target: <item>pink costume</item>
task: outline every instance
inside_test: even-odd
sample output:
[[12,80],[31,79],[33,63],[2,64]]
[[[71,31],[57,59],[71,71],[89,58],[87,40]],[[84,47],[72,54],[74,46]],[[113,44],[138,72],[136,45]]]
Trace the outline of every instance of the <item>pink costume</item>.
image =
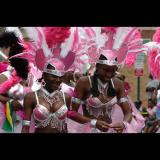
[[[66,128],[67,118],[67,113],[68,109],[66,105],[64,94],[61,90],[57,90],[50,94],[41,85],[38,89],[34,90],[37,103],[36,107],[33,110],[31,121],[30,132],[34,132],[35,127],[36,128],[40,128],[47,127],[49,124],[51,128],[55,128],[60,132],[67,132],[67,126]],[[53,55],[52,50],[48,47],[46,42],[46,38],[44,34],[43,28],[39,27],[29,27],[31,28],[26,28],[26,32],[27,32],[29,36],[33,41],[23,43],[24,46],[26,46],[28,52],[25,52],[16,56],[16,57],[28,59],[31,63],[35,65],[39,71],[48,73],[59,77],[63,76],[66,69],[62,61],[62,60],[59,59],[60,57]],[[47,102],[51,104],[50,107],[52,107],[52,104],[58,100],[63,99],[64,103],[58,110],[52,113],[49,108],[40,104],[39,99],[39,94],[44,97]],[[40,74],[36,74],[36,71],[32,65],[31,71],[32,75],[40,78]],[[55,70],[47,68],[48,64],[52,65],[55,69]]]
[[[67,113],[68,109],[65,103],[64,101],[64,103],[56,112],[52,113],[44,106],[40,104],[38,99],[37,92],[35,92],[36,100],[37,100],[37,104],[33,111],[33,117],[34,123],[36,128],[46,127],[47,125],[51,124],[51,127],[54,128],[58,129],[59,132],[67,132],[66,123]],[[56,91],[50,94],[43,88],[41,90],[47,95],[52,98],[54,98],[56,96],[60,97],[60,94],[65,101],[64,93],[60,91]]]
[[[64,104],[56,111],[52,113],[50,111],[50,107],[49,109],[44,106],[40,104],[37,92],[36,90],[35,93],[35,95],[37,103],[37,104],[33,111],[32,118],[32,123],[30,123],[35,125],[35,128],[41,128],[46,127],[50,124],[51,128],[56,128],[59,132],[63,132],[67,133],[68,132],[67,127],[67,116],[68,108],[67,108],[65,99],[64,92],[59,90],[57,90],[52,93],[50,93],[41,86],[42,87],[38,90],[40,92],[39,94],[45,98],[47,102],[51,104],[50,106],[52,106],[53,103],[57,101],[62,100],[64,101]],[[65,67],[62,62],[58,59],[54,58],[55,59],[50,59],[45,65],[43,71],[44,72],[55,75],[59,77],[63,76],[64,74],[64,67]],[[55,67],[55,70],[47,69],[47,65],[49,64]]]
[[[98,50],[95,52],[92,50],[88,50],[88,54],[90,62],[104,64],[112,66],[114,65],[121,66],[124,64],[124,60],[126,59],[127,54],[131,52],[134,53],[138,53],[144,50],[142,43],[140,45],[141,39],[140,41],[133,38],[137,32],[137,28],[135,27],[114,27],[117,29],[113,30],[108,30],[104,32],[103,31],[103,35],[101,35],[101,31],[96,28],[96,39],[91,43],[89,49],[93,48]],[[126,133],[140,133],[144,126],[144,119],[138,111],[132,102],[129,97],[124,97],[117,101],[117,97],[112,97],[112,99],[106,103],[102,103],[98,98],[99,97],[92,97],[92,95],[90,95],[90,96],[86,101],[87,109],[90,115],[92,115],[97,118],[101,115],[105,116],[103,117],[108,117],[112,120],[112,124],[123,121],[124,116],[120,106],[117,104],[124,102],[128,102],[132,110],[132,113],[133,117],[131,122],[130,123],[126,123],[125,127],[126,127],[123,132]],[[87,132],[90,133],[90,132],[97,133],[101,133],[101,131],[95,128],[90,129],[89,125],[91,124],[85,124],[89,126]],[[99,60],[100,55],[106,56],[106,60]],[[108,84],[104,84],[103,89],[105,89],[105,94],[108,86]],[[114,129],[110,129],[106,132],[111,133],[115,133]],[[92,89],[92,85],[90,77],[89,76],[89,81]],[[114,88],[114,85],[112,80],[111,79],[113,88]],[[113,27],[105,27],[108,28],[115,28]],[[99,90],[101,94],[103,91]],[[132,50],[133,47],[136,50]],[[114,39],[113,37],[114,34]]]
[[[112,122],[112,124],[117,123],[123,121],[124,116],[121,108],[119,105],[119,103],[116,96],[111,99],[111,100],[106,103],[102,103],[98,98],[99,97],[92,97],[92,95],[90,95],[90,96],[86,101],[87,109],[90,115],[91,115],[97,118],[100,116],[106,116],[110,118]],[[144,119],[138,111],[132,102],[129,97],[127,99],[130,106],[132,110],[132,115],[136,118],[133,118],[131,122],[127,124],[126,129],[122,132],[125,133],[136,133],[141,132],[141,131],[144,126]],[[88,123],[88,128],[87,132],[90,133],[101,133],[101,131],[95,128],[89,128],[89,124]],[[106,132],[109,133],[115,133],[117,132],[113,129],[110,129]],[[91,83],[91,80],[89,76],[89,80]],[[90,82],[90,86],[92,87],[92,85]],[[86,127],[87,129],[87,126]]]
[[[101,35],[101,32],[98,27],[94,27],[92,30],[90,26],[90,31],[93,31],[91,38],[87,43],[88,47],[84,48],[83,53],[87,55],[90,63],[97,63],[111,65],[123,65],[124,61],[129,54],[128,53],[136,54],[143,51],[145,49],[142,45],[142,40],[140,36],[136,36],[136,35],[138,31],[136,27],[107,27],[101,28],[105,30],[105,34]],[[97,98],[93,98],[91,95],[86,101],[87,108],[90,114],[97,118],[100,114],[105,114],[112,119],[112,123],[115,123],[123,121],[124,116],[120,106],[118,104],[117,98],[115,97],[108,102],[104,104]],[[136,133],[141,132],[141,131],[144,126],[144,119],[137,110],[134,105],[130,99],[127,96],[125,101],[128,101],[132,109],[132,113],[134,118],[132,119],[131,123],[127,123],[126,128],[124,131],[126,133]],[[97,129],[90,128],[90,123],[83,125],[76,124],[75,122],[70,121],[69,125],[67,126],[71,126],[70,132],[75,133],[98,133],[102,132]],[[106,59],[108,60],[97,60],[101,54],[108,58]],[[108,133],[112,133],[116,132],[112,129],[108,129]],[[69,90],[65,89],[72,94],[69,89],[67,89]],[[105,113],[103,113],[104,111],[105,109]],[[114,29],[109,29],[112,28]],[[90,82],[90,77],[89,80]]]
[[[67,129],[67,116],[68,108],[67,108],[65,99],[64,92],[59,89],[53,92],[54,93],[49,93],[48,91],[44,89],[42,85],[41,84],[40,88],[35,91],[35,95],[37,103],[36,107],[33,110],[31,121],[30,131],[32,134],[35,130],[35,128],[44,128],[48,126],[49,125],[52,127],[50,128],[55,128],[60,132],[68,132]],[[58,59],[54,58],[55,59],[50,59],[45,65],[43,71],[44,72],[55,75],[60,77],[64,75],[63,70],[64,72],[64,66],[62,62]],[[56,111],[52,113],[50,110],[52,108],[47,108],[47,107],[40,104],[39,100],[38,95],[44,97],[46,101],[50,104],[50,107],[52,107],[52,104],[57,101],[63,100],[64,102],[64,104]],[[47,69],[47,65],[49,64],[55,67],[55,70]]]
[[[92,37],[95,37],[95,33],[93,29],[90,27],[44,27],[44,32],[46,36],[46,40],[49,47],[52,51],[53,57],[57,57],[61,59],[65,65],[65,70],[77,72],[84,73],[86,72],[89,66],[88,63],[88,57],[86,53],[85,52],[88,47],[88,43]],[[80,128],[84,126],[68,118],[67,122],[68,126],[68,132],[71,133],[80,133],[84,132],[84,128]],[[74,90],[75,89],[63,83],[61,85],[61,90],[69,95],[73,97],[75,97]],[[80,106],[79,113],[82,113],[82,109]],[[56,37],[56,36],[61,38],[57,39]],[[61,31],[61,32],[58,31],[62,30]]]

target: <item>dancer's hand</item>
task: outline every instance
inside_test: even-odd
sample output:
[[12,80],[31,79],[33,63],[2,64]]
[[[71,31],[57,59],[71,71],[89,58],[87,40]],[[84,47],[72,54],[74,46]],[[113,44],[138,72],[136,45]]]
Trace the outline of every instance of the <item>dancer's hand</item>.
[[97,128],[102,131],[105,132],[110,128],[110,124],[106,123],[105,121],[97,120],[96,127]]
[[122,122],[118,122],[120,123],[110,124],[110,127],[117,131],[118,133],[122,133],[125,127],[124,123]]

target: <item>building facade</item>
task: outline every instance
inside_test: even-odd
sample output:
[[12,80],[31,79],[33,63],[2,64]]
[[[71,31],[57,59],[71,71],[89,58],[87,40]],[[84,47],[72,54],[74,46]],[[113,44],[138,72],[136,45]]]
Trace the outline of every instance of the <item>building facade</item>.
[[142,38],[145,40],[149,40],[147,41],[152,40],[153,34],[154,34],[157,27],[139,27],[139,28],[141,32]]

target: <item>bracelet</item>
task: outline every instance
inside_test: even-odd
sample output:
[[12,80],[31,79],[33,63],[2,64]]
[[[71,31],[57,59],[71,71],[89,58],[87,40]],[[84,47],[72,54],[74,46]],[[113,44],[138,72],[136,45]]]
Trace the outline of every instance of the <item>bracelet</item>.
[[79,104],[85,104],[85,102],[77,98],[73,97],[71,98],[71,102],[73,102]]
[[92,119],[90,122],[90,124],[92,128],[96,128],[97,119]]
[[30,126],[31,121],[25,120],[24,119],[22,123],[24,124],[22,125],[29,126]]
[[128,101],[127,97],[122,97],[124,98],[120,98],[119,103],[121,103],[128,102]]

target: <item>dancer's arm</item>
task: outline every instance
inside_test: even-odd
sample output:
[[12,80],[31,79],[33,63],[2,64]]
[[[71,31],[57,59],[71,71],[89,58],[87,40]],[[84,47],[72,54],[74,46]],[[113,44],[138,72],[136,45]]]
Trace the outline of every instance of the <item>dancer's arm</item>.
[[118,81],[118,86],[119,86],[117,94],[117,96],[119,103],[120,107],[121,107],[124,114],[124,121],[129,122],[132,120],[131,109],[129,105],[127,97],[125,95],[125,91],[123,83],[124,82]]
[[[91,126],[94,127],[95,127],[103,131],[106,131],[110,126],[110,125],[103,121],[94,119],[90,119],[89,117],[84,116],[79,113],[78,112],[80,105],[81,104],[77,102],[73,102],[72,100],[70,107],[70,109],[68,113],[68,117],[77,122],[82,124],[87,123],[91,123]],[[75,86],[75,90],[76,98],[80,100],[80,101],[84,101],[87,98],[86,93],[87,90],[89,85],[88,80],[86,77],[82,77],[77,83],[76,88]]]
[[124,85],[123,82],[117,79],[115,81],[116,91],[117,89],[117,95],[118,103],[121,108],[123,112],[124,116],[123,122],[121,122],[114,124],[111,125],[114,129],[120,132],[122,132],[125,127],[126,127],[126,123],[130,123],[130,122],[132,119],[131,109],[129,105],[127,97],[125,95]]
[[24,107],[25,119],[23,121],[22,133],[29,133],[29,130],[31,121],[31,117],[33,110],[33,106],[35,102],[35,99],[34,94],[32,91],[30,94],[29,92],[26,96],[25,94],[24,101]]

